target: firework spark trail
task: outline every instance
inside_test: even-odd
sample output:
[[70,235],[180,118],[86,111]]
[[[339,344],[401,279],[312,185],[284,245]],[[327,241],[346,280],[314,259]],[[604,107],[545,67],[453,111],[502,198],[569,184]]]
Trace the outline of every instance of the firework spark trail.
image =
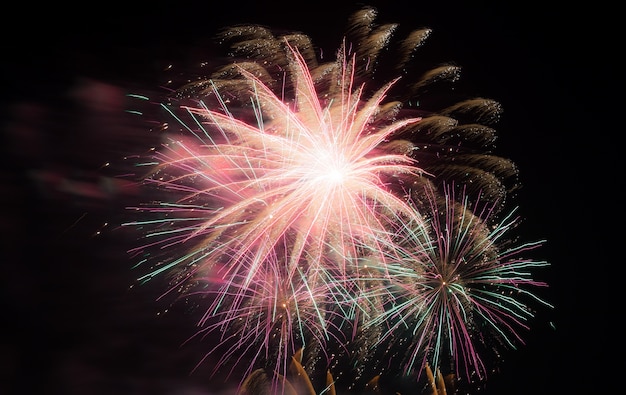
[[[216,348],[207,352],[206,356],[220,355],[214,369],[214,374],[231,359],[239,360],[246,357],[245,375],[250,374],[257,365],[271,367],[284,376],[292,356],[301,348],[312,342],[324,346],[328,338],[340,335],[342,330],[333,326],[338,322],[342,323],[346,316],[336,308],[338,301],[332,291],[325,286],[314,288],[307,282],[311,276],[301,273],[291,278],[286,277],[284,261],[289,258],[272,255],[256,276],[253,283],[243,286],[247,280],[231,281],[223,285],[223,289],[212,291],[196,291],[203,296],[214,293],[215,298],[199,323],[201,329],[195,336],[205,336],[217,334],[221,338]],[[273,377],[273,385],[280,385],[279,377]],[[334,339],[340,344],[347,340],[343,337]],[[238,364],[234,362],[231,366],[231,374]],[[330,360],[330,355],[325,355],[326,360]]]
[[426,191],[431,214],[430,233],[414,232],[409,223],[399,230],[397,247],[402,260],[390,280],[391,308],[365,325],[375,326],[390,322],[387,332],[381,336],[380,344],[404,332],[412,346],[405,360],[405,372],[422,371],[430,363],[438,367],[444,359],[455,364],[455,374],[459,377],[485,379],[488,368],[484,362],[486,348],[495,347],[487,338],[493,336],[507,347],[515,348],[517,344],[524,344],[518,330],[528,328],[526,321],[534,315],[526,300],[550,306],[532,292],[532,288],[548,286],[543,282],[534,280],[531,275],[534,269],[547,266],[546,262],[524,258],[521,254],[542,246],[541,241],[516,245],[506,238],[518,221],[512,213],[497,222],[494,210],[498,202],[481,206],[471,203],[467,196],[462,196],[459,204],[452,186],[445,188],[448,192],[441,200],[432,189]]

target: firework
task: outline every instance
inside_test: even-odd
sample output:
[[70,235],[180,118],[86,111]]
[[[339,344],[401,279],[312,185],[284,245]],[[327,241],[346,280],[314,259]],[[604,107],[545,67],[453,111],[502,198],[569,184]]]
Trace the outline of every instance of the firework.
[[[189,130],[195,137],[173,139],[154,157],[160,163],[147,181],[176,197],[176,201],[160,202],[157,206],[140,209],[163,215],[160,219],[135,222],[131,225],[157,225],[157,229],[148,235],[156,241],[149,247],[168,248],[191,245],[184,255],[155,269],[148,277],[173,268],[177,274],[176,286],[189,277],[202,281],[203,273],[209,272],[223,284],[216,292],[221,307],[228,306],[224,322],[231,322],[234,312],[246,311],[257,304],[266,309],[263,297],[248,295],[272,287],[264,282],[290,283],[296,279],[309,289],[332,289],[333,299],[350,302],[360,267],[354,263],[362,254],[356,247],[367,248],[370,252],[379,250],[386,225],[403,219],[420,224],[420,216],[390,184],[408,177],[417,178],[422,172],[408,155],[390,152],[380,145],[396,131],[420,119],[410,118],[387,123],[375,119],[388,85],[368,100],[362,100],[362,88],[353,86],[352,78],[354,59],[343,59],[339,83],[343,87],[333,96],[320,100],[309,71],[298,50],[286,45],[291,57],[291,70],[296,88],[291,106],[279,98],[259,79],[243,68],[239,70],[251,100],[250,111],[257,113],[255,124],[248,124],[235,117],[223,101],[218,111],[209,109],[202,101],[195,107],[183,106],[199,130]],[[318,313],[317,325],[325,331],[324,308],[315,302],[312,308]],[[210,308],[212,316],[222,316],[222,311]],[[215,88],[212,94],[221,99],[222,93]],[[268,270],[279,264],[281,269]],[[285,295],[274,300],[290,298]]]
[[[296,349],[318,350],[327,364],[339,354],[357,356],[363,361],[377,360],[375,349],[389,347],[395,338],[412,347],[405,361],[405,374],[424,371],[430,361],[438,369],[445,356],[468,375],[484,376],[485,369],[476,338],[486,330],[499,333],[506,344],[519,339],[514,327],[522,325],[530,312],[518,296],[533,296],[520,286],[538,285],[525,270],[545,264],[518,258],[518,253],[540,246],[540,242],[507,248],[502,237],[515,221],[491,224],[515,185],[516,167],[510,160],[491,154],[495,133],[492,127],[502,109],[496,101],[481,98],[441,99],[443,87],[459,79],[459,68],[450,64],[427,67],[414,55],[432,32],[422,28],[393,41],[396,25],[375,25],[375,10],[368,7],[354,14],[334,60],[321,61],[309,37],[299,33],[276,35],[265,27],[251,25],[228,28],[219,35],[220,43],[229,46],[234,61],[204,77],[182,85],[159,106],[179,132],[170,126],[163,143],[143,165],[150,170],[142,181],[151,192],[151,202],[131,208],[141,217],[126,224],[142,230],[146,242],[131,251],[151,265],[141,282],[163,274],[170,276],[170,292],[202,301],[198,336],[219,337],[219,343],[206,354],[218,356],[215,369],[243,364],[246,376],[261,366],[284,376]],[[399,52],[391,67],[386,67],[381,52],[388,47]],[[422,70],[416,80],[406,81],[409,66]]]
[[[480,381],[486,377],[489,370],[484,358],[492,351],[496,354],[501,347],[514,348],[524,342],[519,330],[529,329],[527,321],[534,316],[529,304],[536,303],[551,306],[533,293],[536,288],[548,285],[532,279],[534,269],[547,266],[546,262],[527,258],[522,255],[541,246],[542,241],[517,244],[509,235],[520,219],[511,212],[499,221],[495,215],[496,202],[485,204],[473,203],[466,194],[456,198],[453,186],[447,186],[445,196],[439,196],[429,187],[421,196],[426,198],[424,210],[429,212],[429,232],[416,232],[409,222],[398,228],[397,242],[394,246],[398,252],[384,264],[396,267],[388,285],[390,289],[387,310],[366,325],[378,328],[385,325],[385,332],[378,330],[378,342],[374,347],[384,345],[388,349],[395,349],[396,356],[403,360],[405,373],[424,371],[429,362],[439,367],[445,362],[452,367],[441,366],[462,379]],[[393,257],[400,257],[400,262],[392,262]],[[408,353],[397,352],[408,349]]]

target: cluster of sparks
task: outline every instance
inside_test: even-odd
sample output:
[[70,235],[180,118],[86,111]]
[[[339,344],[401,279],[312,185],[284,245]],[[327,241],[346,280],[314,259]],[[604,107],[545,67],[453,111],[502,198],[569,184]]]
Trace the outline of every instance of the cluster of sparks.
[[[511,348],[523,341],[519,332],[533,315],[527,300],[547,304],[532,293],[532,288],[547,285],[532,278],[532,269],[548,265],[522,256],[542,242],[516,244],[507,238],[518,219],[511,213],[499,219],[507,192],[506,181],[517,172],[512,162],[489,153],[495,132],[487,124],[501,109],[492,99],[472,98],[438,108],[403,108],[408,99],[425,102],[434,86],[458,79],[458,67],[446,65],[424,70],[414,84],[400,83],[396,77],[374,87],[379,52],[390,44],[396,25],[374,25],[375,11],[368,7],[354,14],[346,37],[332,62],[319,62],[309,37],[298,33],[277,35],[261,26],[238,26],[226,30],[220,38],[233,49],[234,61],[205,78],[182,86],[161,109],[179,126],[149,160],[150,173],[141,180],[154,190],[153,201],[133,208],[142,218],[125,224],[145,231],[145,242],[132,251],[152,265],[141,281],[165,274],[171,276],[171,291],[203,301],[199,335],[220,339],[205,355],[214,357],[216,370],[243,365],[246,375],[260,366],[285,375],[291,357],[299,348],[316,349],[327,362],[339,353],[354,356],[371,353],[397,362],[405,375],[420,374],[429,363],[436,367],[449,360],[458,376],[483,378],[488,373],[484,352],[491,347],[484,339],[495,336]],[[398,45],[403,56],[394,59],[398,70],[405,70],[431,31],[422,28],[411,33]]]

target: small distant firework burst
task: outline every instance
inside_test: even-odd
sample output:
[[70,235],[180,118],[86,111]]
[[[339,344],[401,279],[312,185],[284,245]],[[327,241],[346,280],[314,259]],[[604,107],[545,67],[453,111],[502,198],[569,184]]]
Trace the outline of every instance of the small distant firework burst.
[[[549,306],[527,290],[532,287],[548,285],[532,279],[531,272],[534,267],[545,266],[545,262],[533,261],[523,258],[522,253],[540,247],[540,242],[518,244],[507,238],[518,220],[512,211],[497,223],[493,213],[497,203],[473,204],[464,193],[457,200],[453,187],[447,186],[442,197],[429,187],[424,192],[429,220],[427,233],[409,223],[402,224],[403,228],[398,229],[396,249],[397,253],[384,264],[396,267],[389,283],[391,297],[385,311],[368,322],[366,326],[385,329],[378,337],[377,345],[385,344],[389,341],[401,343],[408,353],[399,357],[404,363],[405,373],[424,370],[429,363],[439,367],[443,359],[453,365],[452,372],[462,377],[480,380],[486,377],[489,368],[483,359],[490,348],[504,346],[513,348],[524,341],[517,332],[520,328],[529,329],[526,321],[534,315],[525,303],[530,300]],[[393,261],[395,257],[401,258],[397,263]]]
[[[141,218],[126,224],[145,231],[145,242],[133,251],[151,264],[142,281],[167,273],[171,279],[171,291],[189,298],[196,295],[203,311],[198,335],[220,339],[206,354],[216,361],[215,370],[242,365],[247,375],[260,366],[284,376],[292,355],[301,348],[319,351],[314,357],[328,363],[339,354],[376,364],[395,363],[406,376],[419,377],[426,364],[450,363],[456,376],[485,378],[487,368],[484,354],[491,345],[481,339],[496,337],[507,348],[523,342],[519,330],[533,314],[526,301],[545,303],[532,294],[533,287],[546,285],[532,279],[531,270],[548,264],[524,258],[521,253],[540,246],[540,242],[515,245],[506,234],[517,222],[510,215],[498,220],[508,193],[515,187],[516,167],[510,160],[491,154],[495,133],[492,127],[502,109],[496,101],[480,98],[441,100],[446,85],[459,79],[459,68],[453,65],[423,66],[416,53],[431,32],[421,28],[394,42],[397,25],[375,25],[375,9],[365,8],[352,15],[348,31],[333,60],[323,63],[308,36],[299,33],[276,35],[268,28],[250,25],[228,28],[219,36],[223,44],[231,46],[233,61],[204,78],[182,85],[161,107],[165,115],[180,126],[181,133],[171,132],[146,164],[150,171],[142,180],[153,192],[151,203],[133,208]],[[380,55],[387,47],[399,51],[390,68],[398,74],[379,83],[389,71]],[[406,81],[408,68],[421,69],[416,80]],[[396,346],[408,353],[376,351]],[[409,101],[430,104],[411,107]]]

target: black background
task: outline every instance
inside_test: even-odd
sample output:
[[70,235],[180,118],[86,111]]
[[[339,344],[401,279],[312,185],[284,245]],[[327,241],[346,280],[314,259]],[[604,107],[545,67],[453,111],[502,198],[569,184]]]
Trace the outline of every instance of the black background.
[[[220,27],[248,22],[304,32],[329,52],[337,47],[348,16],[362,4],[327,0],[312,2],[174,2],[140,7],[129,3],[101,3],[75,6],[18,4],[4,18],[16,22],[3,26],[2,95],[3,119],[2,189],[4,243],[2,280],[3,328],[7,333],[0,339],[0,393],[119,394],[205,394],[219,391],[211,386],[206,367],[188,375],[202,354],[202,344],[178,347],[194,330],[194,317],[182,310],[161,314],[168,306],[154,301],[161,290],[158,285],[129,289],[136,275],[125,251],[134,242],[108,230],[118,211],[123,209],[124,199],[95,197],[60,191],[54,181],[41,181],[44,173],[97,184],[99,167],[125,139],[136,141],[132,121],[111,115],[108,101],[101,107],[89,107],[90,100],[97,102],[99,87],[120,100],[120,92],[154,89],[165,64],[193,59]],[[611,393],[622,385],[614,375],[621,341],[613,333],[622,312],[614,307],[613,290],[620,288],[618,270],[624,259],[612,258],[620,248],[623,166],[616,153],[622,128],[618,113],[610,106],[622,97],[617,81],[614,11],[596,3],[580,9],[546,2],[379,2],[364,2],[379,8],[378,22],[396,22],[411,28],[426,26],[435,30],[429,45],[436,45],[444,62],[451,59],[463,67],[463,82],[478,95],[499,100],[505,111],[499,127],[498,151],[518,163],[523,188],[517,193],[525,238],[548,240],[541,252],[552,266],[540,276],[551,284],[547,296],[556,308],[541,314],[525,337],[527,345],[503,356],[503,363],[481,394]]]

